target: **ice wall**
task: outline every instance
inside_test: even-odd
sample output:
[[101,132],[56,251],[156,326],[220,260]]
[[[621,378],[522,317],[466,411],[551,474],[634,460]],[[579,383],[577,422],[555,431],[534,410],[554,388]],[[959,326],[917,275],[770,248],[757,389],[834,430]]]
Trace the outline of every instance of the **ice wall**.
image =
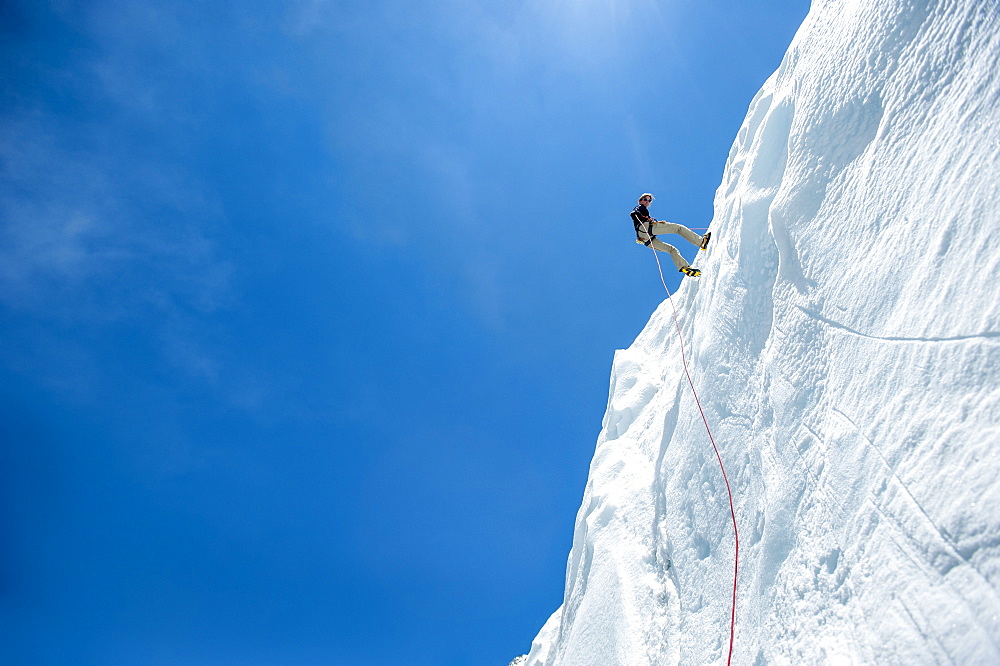
[[[716,198],[712,248],[697,259],[705,277],[686,281],[675,298],[692,373],[733,485],[742,544],[734,664],[1000,664],[1000,128],[1000,10],[996,1],[815,2],[779,68],[755,97],[730,153]],[[726,663],[734,546],[725,485],[686,382],[669,303],[663,303],[630,348],[616,353],[607,410],[575,529],[563,603],[535,638],[528,665],[717,664]]]

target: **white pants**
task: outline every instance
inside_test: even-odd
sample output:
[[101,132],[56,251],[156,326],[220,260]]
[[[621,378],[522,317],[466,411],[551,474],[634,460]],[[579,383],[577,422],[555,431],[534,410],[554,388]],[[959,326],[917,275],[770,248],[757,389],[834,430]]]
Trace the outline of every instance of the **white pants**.
[[[652,231],[653,235],[668,234],[678,234],[700,248],[703,237],[695,233],[683,225],[666,222],[657,222],[652,225]],[[676,267],[680,270],[690,265],[681,255],[676,248],[656,238],[651,244],[654,249],[669,254]],[[648,235],[641,231],[637,234],[641,240],[645,241],[649,239]]]

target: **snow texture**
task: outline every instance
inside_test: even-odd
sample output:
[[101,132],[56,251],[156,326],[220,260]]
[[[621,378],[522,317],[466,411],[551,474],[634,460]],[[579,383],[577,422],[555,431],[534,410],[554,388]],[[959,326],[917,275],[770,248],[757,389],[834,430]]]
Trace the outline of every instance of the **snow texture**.
[[[741,542],[734,664],[1000,664],[1000,218],[1000,11],[995,0],[887,1],[816,1],[779,67],[754,98],[728,158],[715,203],[712,247],[696,258],[705,277],[685,280],[675,299],[692,375],[732,484]],[[725,483],[684,374],[671,306],[664,300],[631,347],[615,354],[608,404],[568,558],[564,603],[541,629],[527,658],[528,666],[726,664],[735,544]]]

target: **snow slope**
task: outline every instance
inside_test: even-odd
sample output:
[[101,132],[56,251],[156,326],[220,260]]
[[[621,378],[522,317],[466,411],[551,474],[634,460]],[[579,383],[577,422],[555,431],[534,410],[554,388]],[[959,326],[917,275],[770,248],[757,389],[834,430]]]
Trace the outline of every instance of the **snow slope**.
[[[686,281],[675,298],[693,378],[733,485],[741,543],[734,664],[999,664],[1000,647],[1000,165],[1000,10],[995,0],[845,2],[816,1],[777,71],[754,98],[728,159],[715,203],[712,248],[697,258],[704,278]],[[663,302],[629,350],[616,352],[608,405],[575,529],[563,604],[542,628],[527,658],[528,665],[725,664],[728,648],[734,541],[724,480],[686,382],[669,302]]]

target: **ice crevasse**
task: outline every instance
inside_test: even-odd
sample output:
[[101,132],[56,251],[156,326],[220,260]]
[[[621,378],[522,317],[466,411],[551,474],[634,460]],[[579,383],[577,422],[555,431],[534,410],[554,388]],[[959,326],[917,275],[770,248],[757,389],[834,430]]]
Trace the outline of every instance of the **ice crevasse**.
[[[1000,6],[995,0],[816,1],[777,70],[754,98],[731,150],[716,197],[711,251],[699,254],[700,280],[686,279],[674,298],[691,373],[731,482],[741,542],[733,664],[999,664],[1000,640]],[[535,637],[526,665],[726,664],[735,544],[725,483],[684,374],[671,307],[665,300],[629,349],[616,352],[607,407],[568,557],[564,602]]]

